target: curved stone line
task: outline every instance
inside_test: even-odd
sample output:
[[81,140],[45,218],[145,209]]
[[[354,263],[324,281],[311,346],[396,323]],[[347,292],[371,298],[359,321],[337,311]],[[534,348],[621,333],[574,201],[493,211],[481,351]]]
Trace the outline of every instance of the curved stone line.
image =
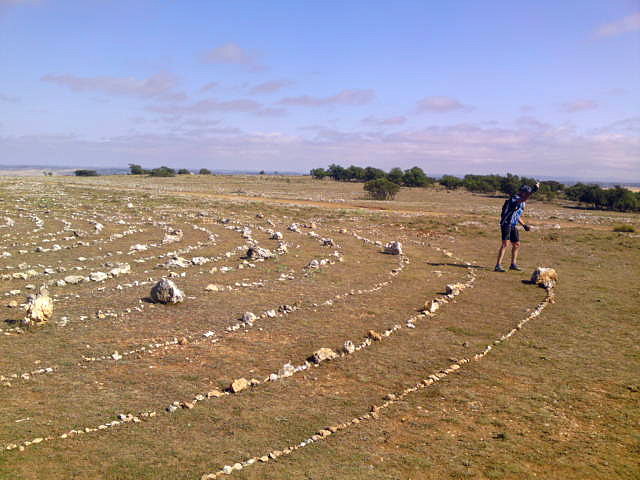
[[[102,430],[104,430],[128,423],[141,423],[157,416],[156,411],[145,411],[136,416],[132,414],[120,414],[116,420],[99,425],[96,427],[85,427],[82,429],[73,429],[67,432],[54,436],[37,437],[31,440],[25,441],[19,444],[11,443],[5,446],[4,450],[14,450],[23,451],[28,447],[46,441],[50,441],[56,439],[65,439],[88,433],[93,433]],[[228,392],[222,392],[212,391],[204,395],[200,394],[196,396],[195,402],[178,402],[179,405],[185,408],[193,408],[196,402],[211,398],[216,398],[228,395]],[[360,344],[360,349],[365,348],[371,344],[371,339],[363,341],[364,347]],[[446,296],[435,299],[436,302],[448,303]],[[390,331],[389,335],[403,327],[396,325]],[[471,270],[469,273],[471,277],[470,281],[472,284],[476,274]],[[432,312],[425,312],[419,316],[433,316]],[[175,409],[169,408],[165,411],[170,413],[178,409],[174,404]],[[407,322],[414,322],[418,315],[410,318]],[[451,294],[450,298],[459,294],[459,293]],[[305,367],[298,370],[303,370],[309,367]],[[345,297],[350,294],[344,294]],[[285,377],[292,375],[283,375]]]
[[262,456],[255,456],[241,462],[237,462],[231,465],[226,465],[214,473],[204,473],[199,480],[212,480],[226,476],[256,463],[266,463],[281,456],[289,455],[297,450],[306,446],[323,440],[333,434],[359,424],[363,422],[378,419],[381,411],[402,400],[410,394],[430,386],[451,374],[459,371],[471,361],[479,361],[491,351],[493,347],[505,341],[513,335],[532,319],[538,317],[547,305],[554,302],[553,289],[548,289],[545,299],[526,317],[522,320],[511,330],[497,339],[471,358],[463,358],[445,368],[430,375],[413,386],[404,389],[401,393],[385,395],[383,404],[371,406],[370,412],[342,423],[321,429],[301,442],[287,447],[282,450],[273,450]]

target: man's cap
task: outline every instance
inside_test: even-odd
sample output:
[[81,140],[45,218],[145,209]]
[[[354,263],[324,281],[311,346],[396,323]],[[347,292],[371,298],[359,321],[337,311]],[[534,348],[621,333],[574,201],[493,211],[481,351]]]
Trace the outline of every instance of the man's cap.
[[529,193],[529,195],[533,191],[531,187],[527,185],[522,185],[519,191],[522,193]]

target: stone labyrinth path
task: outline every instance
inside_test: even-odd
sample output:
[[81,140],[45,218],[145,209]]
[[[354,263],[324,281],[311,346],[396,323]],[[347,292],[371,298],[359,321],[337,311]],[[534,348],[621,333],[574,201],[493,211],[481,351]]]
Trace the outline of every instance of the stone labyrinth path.
[[[215,462],[194,456],[194,465],[182,464],[189,478],[219,478],[250,467],[268,463],[351,428],[363,428],[381,415],[394,415],[393,405],[480,359],[541,313],[552,299],[541,290],[532,293],[525,315],[493,323],[483,344],[456,341],[453,319],[446,318],[446,309],[477,300],[484,277],[472,259],[457,252],[455,236],[410,230],[388,218],[374,224],[361,216],[284,205],[270,206],[199,198],[196,205],[187,199],[42,184],[38,190],[17,180],[4,186],[8,196],[0,223],[0,291],[3,316],[0,328],[0,392],[3,409],[0,443],[2,457],[37,455],[60,450],[107,449],[107,444],[122,442],[195,442],[181,427],[197,423],[207,435],[197,441],[203,452],[218,451]],[[44,325],[21,326],[27,296],[45,285],[54,301],[54,317]],[[174,305],[154,304],[149,297],[150,288],[161,278],[171,278],[186,295],[184,302]],[[403,252],[384,253],[386,243],[400,240]],[[235,447],[229,438],[242,431],[244,448]],[[251,424],[263,415],[270,420]],[[255,444],[245,444],[255,434]]]

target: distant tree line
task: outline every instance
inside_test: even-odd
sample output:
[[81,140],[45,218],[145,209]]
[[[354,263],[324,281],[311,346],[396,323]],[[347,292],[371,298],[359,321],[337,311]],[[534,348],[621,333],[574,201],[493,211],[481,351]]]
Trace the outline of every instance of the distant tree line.
[[99,175],[96,170],[79,169],[74,171],[75,176],[97,176]]
[[640,211],[640,192],[633,192],[625,188],[618,186],[612,188],[604,189],[597,185],[593,184],[588,184],[578,183],[565,189],[564,193],[566,198],[586,204],[598,209],[604,209],[621,211],[625,212],[630,211]]
[[[350,166],[346,168],[332,163],[328,168],[316,168],[309,171],[312,177],[318,179],[330,178],[337,181],[352,182],[365,182],[364,188],[372,198],[383,200],[393,199],[402,186],[411,187],[425,187],[439,184],[449,190],[462,188],[475,193],[493,194],[497,192],[507,195],[513,195],[525,184],[532,186],[537,182],[535,178],[523,177],[509,173],[504,176],[495,174],[487,175],[477,175],[469,174],[462,177],[444,175],[438,180],[427,176],[421,168],[415,167],[404,171],[399,168],[393,168],[388,173],[378,168]],[[619,186],[605,190],[598,185],[579,183],[569,187],[557,181],[549,180],[540,182],[540,189],[536,196],[539,200],[550,201],[560,197],[579,202],[594,208],[622,211],[640,211],[640,192],[636,193]]]
[[310,173],[312,177],[319,179],[326,178],[330,178],[337,181],[354,182],[367,182],[380,179],[385,179],[400,186],[413,187],[424,187],[435,183],[435,179],[427,176],[421,168],[415,167],[403,171],[399,168],[393,168],[388,173],[383,170],[372,167],[364,167],[352,166],[345,168],[339,165],[333,164],[326,169],[322,168],[312,169]]
[[[153,177],[174,177],[177,175],[189,175],[193,173],[189,169],[183,168],[176,170],[172,168],[164,166],[152,169],[145,169],[136,164],[129,164],[130,174],[133,175],[149,175]],[[206,168],[201,168],[198,173],[201,175],[212,175],[212,171]]]

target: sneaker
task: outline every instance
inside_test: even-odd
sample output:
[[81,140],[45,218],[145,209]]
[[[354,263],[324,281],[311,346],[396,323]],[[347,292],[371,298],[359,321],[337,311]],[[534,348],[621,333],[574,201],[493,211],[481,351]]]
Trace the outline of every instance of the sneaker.
[[509,270],[523,271],[522,270],[518,265],[514,264],[513,264],[509,267]]
[[494,272],[506,272],[506,270],[500,265],[496,265],[494,269]]

